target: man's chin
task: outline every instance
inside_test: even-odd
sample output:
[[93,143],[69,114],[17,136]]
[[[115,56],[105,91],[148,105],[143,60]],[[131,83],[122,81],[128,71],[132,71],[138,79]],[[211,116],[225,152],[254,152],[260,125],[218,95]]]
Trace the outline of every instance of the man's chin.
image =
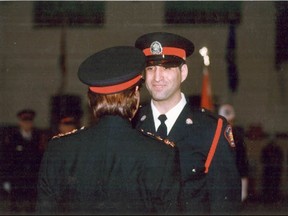
[[154,99],[152,100],[159,102],[167,100],[166,99],[166,97],[155,96],[151,97]]

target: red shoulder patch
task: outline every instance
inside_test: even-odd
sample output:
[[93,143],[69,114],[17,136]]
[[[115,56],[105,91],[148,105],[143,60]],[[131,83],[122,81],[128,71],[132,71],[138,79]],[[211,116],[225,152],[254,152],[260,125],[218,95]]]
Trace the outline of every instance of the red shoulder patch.
[[227,125],[226,129],[225,127],[224,135],[231,147],[235,147],[235,143],[232,130],[232,126],[231,125]]

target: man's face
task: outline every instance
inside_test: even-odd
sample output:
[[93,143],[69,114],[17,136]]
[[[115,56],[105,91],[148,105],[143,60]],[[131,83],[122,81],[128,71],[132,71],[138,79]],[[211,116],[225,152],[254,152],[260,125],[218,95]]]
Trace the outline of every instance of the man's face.
[[76,129],[76,126],[72,124],[60,124],[59,127],[59,132],[61,133],[65,133],[63,134],[70,132],[75,129]]
[[19,121],[19,125],[23,130],[27,131],[31,131],[33,128],[34,124],[33,120],[21,120]]
[[181,95],[181,91],[180,87],[182,82],[186,79],[188,72],[187,65],[185,64],[180,67],[167,67],[167,68],[163,66],[149,66],[145,68],[146,76],[145,81],[146,87],[152,97],[153,100],[158,101],[168,101],[173,100]]

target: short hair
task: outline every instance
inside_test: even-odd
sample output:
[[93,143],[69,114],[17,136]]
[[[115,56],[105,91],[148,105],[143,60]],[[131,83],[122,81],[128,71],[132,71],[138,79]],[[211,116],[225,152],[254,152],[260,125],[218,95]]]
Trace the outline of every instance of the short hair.
[[108,115],[118,115],[124,118],[128,119],[132,119],[134,114],[138,107],[138,99],[136,95],[136,86],[135,86],[128,89],[118,93],[108,94],[100,94],[93,92],[89,89],[87,94],[88,96],[90,106],[92,110],[92,112],[96,122],[103,116]]

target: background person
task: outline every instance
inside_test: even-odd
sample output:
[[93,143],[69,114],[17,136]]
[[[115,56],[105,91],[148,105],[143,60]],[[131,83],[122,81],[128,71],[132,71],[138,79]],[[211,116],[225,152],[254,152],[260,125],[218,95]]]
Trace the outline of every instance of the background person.
[[233,135],[236,147],[236,159],[237,167],[241,177],[241,185],[242,187],[241,200],[244,201],[248,198],[248,193],[249,173],[249,164],[248,160],[246,147],[244,137],[245,139],[245,133],[244,128],[240,126],[235,123],[236,119],[236,115],[235,110],[233,106],[229,104],[222,104],[219,108],[218,114],[226,118],[227,120],[232,126]]
[[[182,194],[184,199],[183,206],[183,210],[185,214],[232,214],[238,212],[241,202],[241,183],[235,160],[235,147],[231,127],[223,117],[219,117],[204,109],[192,110],[185,96],[181,91],[181,84],[186,80],[188,73],[188,67],[186,63],[186,58],[190,56],[194,50],[194,46],[191,41],[179,35],[165,32],[153,32],[140,36],[135,43],[135,47],[139,48],[145,54],[146,58],[145,81],[146,87],[151,96],[151,103],[141,108],[135,119],[138,129],[155,133],[174,142],[179,152],[179,158],[181,169]],[[211,151],[212,155],[209,154],[211,146],[215,150],[215,154]],[[164,114],[167,116],[163,119],[157,119]]]
[[17,127],[9,129],[4,138],[2,157],[3,163],[1,164],[2,168],[2,177],[3,187],[9,194],[10,212],[16,212],[29,213],[34,211],[37,192],[37,178],[42,154],[39,149],[42,132],[34,126],[34,119],[36,115],[35,111],[31,109],[23,109],[17,113],[18,123]]
[[90,127],[65,136],[54,139],[49,143],[42,162],[38,186],[39,190],[37,212],[48,214],[56,213],[91,214],[147,214],[168,213],[177,211],[177,205],[179,189],[179,168],[174,163],[175,155],[172,147],[167,145],[148,134],[144,135],[133,128],[130,122],[138,108],[140,97],[139,90],[142,80],[142,72],[145,67],[145,57],[141,51],[133,47],[120,46],[105,49],[88,57],[79,67],[78,75],[80,80],[89,86],[88,95],[90,106],[96,119],[94,124]]
[[264,202],[269,203],[274,203],[280,201],[281,201],[282,196],[280,186],[281,188],[281,181],[283,169],[284,154],[282,149],[281,148],[274,139],[271,139],[264,147],[261,152],[261,161],[263,166],[262,177],[262,197]]

